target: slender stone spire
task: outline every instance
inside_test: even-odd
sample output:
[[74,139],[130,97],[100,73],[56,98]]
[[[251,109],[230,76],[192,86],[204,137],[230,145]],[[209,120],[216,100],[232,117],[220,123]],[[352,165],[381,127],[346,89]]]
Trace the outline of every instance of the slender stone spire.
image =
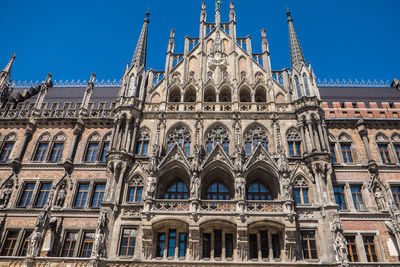
[[235,11],[234,2],[230,2],[230,7],[229,20],[230,22],[235,21],[236,21],[236,16]]
[[290,12],[288,9],[286,13],[287,15],[287,19],[289,30],[290,49],[291,53],[291,62],[292,68],[296,67],[299,71],[302,61],[305,65],[306,63],[301,47],[294,28],[293,21],[292,17],[290,16]]
[[141,32],[135,51],[131,64],[131,66],[133,65],[139,68],[146,65],[146,61],[147,39],[148,29],[148,25],[150,21],[149,18],[150,12],[148,11],[147,10],[146,15]]
[[216,25],[220,25],[220,9],[222,2],[219,0],[217,0],[215,6],[215,23]]
[[6,66],[3,68],[2,72],[9,74],[10,74],[12,67],[12,65],[16,57],[16,56],[14,53],[11,57],[11,58]]
[[200,18],[200,22],[205,22],[206,20],[206,4],[204,1],[202,4]]

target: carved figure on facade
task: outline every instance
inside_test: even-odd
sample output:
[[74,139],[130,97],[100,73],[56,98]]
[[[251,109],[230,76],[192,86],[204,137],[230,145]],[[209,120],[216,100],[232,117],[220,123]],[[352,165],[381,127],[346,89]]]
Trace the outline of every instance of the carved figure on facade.
[[375,199],[378,209],[379,210],[381,211],[386,210],[386,201],[381,189],[379,186],[376,186],[374,194]]
[[91,257],[95,258],[99,258],[103,256],[104,248],[105,236],[105,232],[108,224],[107,213],[105,210],[101,210],[99,216],[97,223],[96,230],[94,238],[94,244]]
[[27,257],[28,256],[34,257],[38,255],[40,243],[42,238],[42,232],[38,229],[40,228],[36,226],[33,232],[30,237],[27,253]]
[[343,235],[343,230],[342,223],[341,221],[338,213],[334,213],[330,227],[330,228],[333,234],[334,242],[334,247],[336,251],[337,259],[337,260],[343,264],[347,263],[348,259],[347,257],[348,253],[347,246],[347,242]]
[[55,204],[56,207],[63,207],[64,203],[67,193],[66,189],[67,185],[67,182],[65,181],[61,183],[59,190],[58,190],[56,199]]
[[245,180],[241,174],[239,174],[237,178],[236,176],[235,183],[235,193],[236,199],[240,200],[244,200],[245,198]]
[[201,182],[197,172],[195,172],[197,171],[193,172],[192,178],[190,186],[190,195],[191,199],[198,199],[199,197],[200,184]]
[[6,207],[11,197],[11,196],[13,189],[13,182],[11,179],[4,184],[3,188],[0,189],[0,207]]
[[146,190],[146,199],[153,199],[157,183],[157,178],[154,176],[149,176],[148,179]]

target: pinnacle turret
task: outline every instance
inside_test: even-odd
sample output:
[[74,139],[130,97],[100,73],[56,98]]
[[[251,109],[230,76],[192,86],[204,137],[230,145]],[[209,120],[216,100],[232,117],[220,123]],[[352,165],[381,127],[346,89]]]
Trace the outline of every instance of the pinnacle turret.
[[291,65],[299,70],[302,63],[306,64],[306,63],[301,47],[294,28],[293,21],[291,14],[289,10],[288,9],[286,13],[287,15],[287,19],[289,30],[290,51],[291,53]]
[[11,73],[12,65],[16,57],[16,56],[14,53],[11,57],[11,58],[6,66],[3,68],[2,72],[9,74]]
[[135,66],[138,68],[144,67],[146,63],[147,40],[148,30],[148,25],[150,21],[149,18],[150,12],[148,11],[147,10],[146,15],[141,32],[135,51],[134,55],[132,59],[131,66]]

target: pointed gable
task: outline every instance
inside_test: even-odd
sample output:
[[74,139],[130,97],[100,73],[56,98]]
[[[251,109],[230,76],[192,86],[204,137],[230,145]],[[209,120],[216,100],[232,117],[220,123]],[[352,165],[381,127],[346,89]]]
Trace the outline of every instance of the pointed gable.
[[274,171],[274,172],[278,172],[278,168],[276,163],[274,160],[260,143],[259,143],[254,151],[248,160],[245,165],[245,169],[249,169],[256,164],[260,162],[266,163],[272,167]]
[[173,161],[174,161],[178,162],[182,164],[189,170],[190,168],[190,164],[188,161],[186,156],[179,145],[176,142],[173,147],[171,149],[159,164],[158,167],[158,169],[162,169],[163,168],[168,164]]
[[212,163],[217,161],[225,163],[230,169],[233,169],[233,164],[231,160],[224,150],[220,144],[217,144],[213,149],[207,156],[202,165],[203,170],[204,169],[209,165]]

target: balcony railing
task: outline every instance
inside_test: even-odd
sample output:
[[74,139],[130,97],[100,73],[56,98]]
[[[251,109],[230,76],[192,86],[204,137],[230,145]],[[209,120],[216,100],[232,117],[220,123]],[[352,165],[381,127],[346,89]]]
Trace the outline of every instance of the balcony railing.
[[[238,204],[238,200],[204,200],[196,201],[196,205],[191,206],[191,200],[172,200],[156,199],[153,204],[152,209],[153,212],[164,212],[168,211],[179,212],[185,213],[191,211],[191,212],[195,211],[203,213],[204,212],[212,212],[225,213],[223,212],[235,213],[239,212]],[[283,213],[283,201],[271,200],[266,201],[260,200],[246,200],[245,205],[244,212],[253,214],[260,213]],[[195,209],[197,206],[197,210],[192,210]]]

